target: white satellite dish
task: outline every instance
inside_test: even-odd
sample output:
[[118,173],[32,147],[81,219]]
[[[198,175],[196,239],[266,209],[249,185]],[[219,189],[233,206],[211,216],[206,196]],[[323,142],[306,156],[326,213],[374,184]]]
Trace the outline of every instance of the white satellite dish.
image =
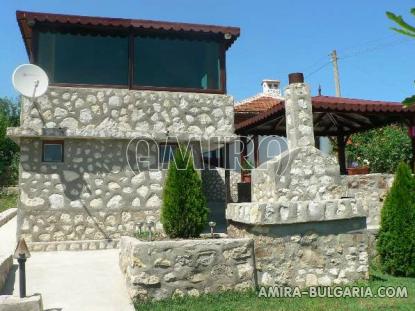
[[12,82],[15,89],[24,96],[34,98],[41,96],[47,91],[49,80],[47,75],[43,69],[35,65],[31,64],[22,64],[16,68],[12,76]]

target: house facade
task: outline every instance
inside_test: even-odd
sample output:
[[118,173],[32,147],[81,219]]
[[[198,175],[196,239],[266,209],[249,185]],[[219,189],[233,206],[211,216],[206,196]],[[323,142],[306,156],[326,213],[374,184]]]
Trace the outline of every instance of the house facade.
[[211,141],[226,143],[234,137],[233,98],[226,94],[225,52],[239,35],[239,28],[149,21],[61,15],[17,11],[17,18],[31,63],[41,66],[48,74],[50,85],[46,94],[33,101],[28,98],[22,98],[21,123],[20,128],[8,128],[8,135],[20,144],[21,152],[20,175],[19,179],[20,195],[18,222],[18,235],[30,242],[37,242],[111,239],[136,233],[138,223],[153,221],[158,230],[163,230],[159,220],[166,166],[177,143],[189,144],[192,148],[196,166],[202,165],[201,154],[213,147]]

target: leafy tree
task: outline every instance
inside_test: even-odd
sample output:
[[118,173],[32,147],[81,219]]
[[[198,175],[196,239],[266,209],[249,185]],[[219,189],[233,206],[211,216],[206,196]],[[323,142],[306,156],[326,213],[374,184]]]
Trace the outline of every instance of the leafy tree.
[[[410,25],[404,20],[402,16],[399,15],[399,16],[391,12],[386,12],[386,15],[399,26],[402,28],[400,28],[392,27],[393,30],[402,34],[415,38],[415,27]],[[410,9],[411,14],[415,16],[415,8]]]
[[[404,35],[415,38],[415,27],[411,25],[404,20],[402,16],[394,14],[395,13],[390,12],[386,12],[387,17],[400,27],[401,28],[391,27],[392,31],[393,30]],[[415,103],[415,95],[412,96],[408,97],[401,103],[408,106],[411,105]],[[411,14],[415,16],[415,8],[410,9]]]
[[366,159],[369,163],[370,171],[374,173],[391,173],[395,172],[397,167],[400,162],[410,163],[412,156],[412,148],[411,141],[407,133],[407,128],[400,125],[392,125],[383,128],[375,129],[360,133],[354,134],[350,137],[351,143],[346,146],[346,153],[349,160],[353,162],[361,162]]
[[173,238],[181,238],[198,237],[207,223],[208,217],[208,212],[206,200],[203,191],[201,178],[195,170],[193,164],[192,154],[187,148],[180,146],[176,151],[173,160],[170,162],[163,194],[163,205],[161,211],[161,220],[166,234]]
[[385,200],[383,208],[381,212],[381,225],[378,237],[377,248],[380,258],[381,267],[383,271],[397,276],[415,276],[415,180],[408,165],[401,163],[397,169],[394,182]]
[[0,98],[0,184],[12,184],[16,183],[17,179],[18,170],[19,148],[10,138],[6,137],[6,131],[7,127],[19,126],[19,109],[17,103],[7,98]]

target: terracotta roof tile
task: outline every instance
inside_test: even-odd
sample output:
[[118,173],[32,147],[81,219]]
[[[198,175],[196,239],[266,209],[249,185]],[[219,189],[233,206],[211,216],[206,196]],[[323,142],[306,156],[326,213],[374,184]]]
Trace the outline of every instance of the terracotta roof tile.
[[[29,53],[31,49],[32,29],[33,23],[47,24],[51,24],[63,26],[75,26],[100,28],[125,29],[149,30],[156,31],[190,33],[197,34],[212,35],[224,41],[227,48],[231,46],[234,41],[240,36],[240,29],[236,27],[221,26],[198,24],[169,22],[149,20],[97,17],[70,15],[20,11],[16,11],[16,17],[25,42],[26,47]],[[231,35],[228,40],[224,39],[225,34]]]
[[[369,100],[355,99],[327,96],[316,96],[312,98],[312,103],[313,109],[330,112],[358,112],[397,113],[415,115],[415,105],[407,108],[398,102],[379,101]],[[246,127],[261,123],[261,122],[270,118],[284,109],[284,101],[265,96],[264,96],[253,99],[255,100],[245,102],[242,104],[235,106],[235,120],[238,120],[237,115],[249,112],[252,116],[250,118],[240,119],[241,121],[235,124],[235,129],[240,130]]]
[[262,96],[256,98],[251,101],[245,102],[235,106],[235,112],[245,113],[243,112],[257,113],[265,111],[269,109],[282,102],[284,102],[282,100],[274,98],[275,97],[266,96]]

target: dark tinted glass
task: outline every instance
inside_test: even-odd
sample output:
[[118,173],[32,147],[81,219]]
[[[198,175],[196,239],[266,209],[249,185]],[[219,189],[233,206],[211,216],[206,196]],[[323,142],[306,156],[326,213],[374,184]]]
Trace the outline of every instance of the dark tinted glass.
[[176,147],[175,145],[159,145],[159,163],[167,163],[173,159],[174,154]]
[[220,89],[220,84],[219,43],[211,41],[196,41],[150,37],[135,37],[134,43],[135,47],[134,52],[134,84],[140,86],[169,87],[175,87],[205,89]]
[[46,162],[62,162],[63,160],[63,145],[61,144],[46,144],[46,142],[43,146],[43,161]]
[[110,84],[127,85],[128,81],[128,37],[99,36],[40,32],[38,43],[37,63],[48,73],[50,81],[55,83],[94,84]]

